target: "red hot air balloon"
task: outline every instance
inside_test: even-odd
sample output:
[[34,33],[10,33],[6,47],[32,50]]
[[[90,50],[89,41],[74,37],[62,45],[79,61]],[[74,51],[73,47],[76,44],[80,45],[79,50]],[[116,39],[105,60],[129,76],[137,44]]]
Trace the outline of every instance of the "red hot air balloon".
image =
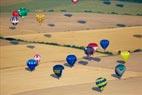
[[74,4],[76,4],[80,1],[78,0],[72,0],[73,5]]
[[98,44],[96,43],[89,43],[87,47],[91,47],[96,51],[98,47]]
[[18,17],[19,16],[18,11],[14,10],[12,13],[12,16],[14,16]]
[[37,53],[34,57],[34,60],[38,61],[36,62],[39,63],[40,62],[41,56],[38,54]]

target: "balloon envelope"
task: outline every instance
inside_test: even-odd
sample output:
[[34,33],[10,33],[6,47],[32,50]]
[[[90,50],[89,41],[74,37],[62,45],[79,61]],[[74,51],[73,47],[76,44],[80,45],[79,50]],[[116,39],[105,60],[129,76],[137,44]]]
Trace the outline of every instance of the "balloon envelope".
[[79,0],[71,0],[73,4],[75,4],[79,2]]
[[98,44],[96,43],[89,43],[87,47],[91,47],[94,48],[95,52],[97,50],[98,46]]
[[94,54],[94,48],[90,47],[86,47],[84,50],[85,54],[88,56],[90,56]]
[[11,22],[13,25],[17,25],[19,21],[18,17],[14,16],[12,17],[11,18]]
[[37,61],[33,59],[29,59],[27,62],[27,67],[28,65],[29,70],[33,71],[37,65]]
[[18,17],[19,16],[18,11],[14,10],[12,13],[12,16],[17,16]]
[[74,65],[77,60],[77,57],[74,55],[68,55],[66,58],[67,63],[71,66],[75,66]]
[[38,54],[37,53],[34,57],[35,60],[39,63],[41,59],[41,56]]
[[36,21],[41,24],[41,22],[42,24],[45,19],[45,15],[41,13],[39,13],[37,14],[36,14],[35,18],[36,16]]
[[57,77],[61,77],[62,73],[63,69],[64,71],[64,66],[60,65],[56,65],[53,67],[53,71],[54,73]]
[[109,40],[105,39],[101,40],[100,43],[101,47],[105,50],[109,45]]
[[27,16],[28,12],[29,11],[25,8],[20,8],[18,11],[19,16],[23,17],[26,16]]
[[128,61],[129,57],[130,57],[130,53],[127,51],[122,51],[120,54],[121,56],[124,61]]
[[126,66],[125,65],[120,63],[121,64],[118,64],[115,68],[115,72],[117,76],[121,77],[124,73],[126,69]]
[[96,86],[102,91],[107,84],[107,79],[102,77],[98,78],[96,80]]

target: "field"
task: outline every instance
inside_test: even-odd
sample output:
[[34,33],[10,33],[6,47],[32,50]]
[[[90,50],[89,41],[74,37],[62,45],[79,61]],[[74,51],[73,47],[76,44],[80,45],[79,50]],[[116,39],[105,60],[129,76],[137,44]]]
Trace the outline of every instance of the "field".
[[[110,5],[102,4],[104,3],[100,0],[80,0],[79,4],[75,5],[72,4],[70,0],[61,0],[57,2],[57,0],[26,0],[3,0],[0,6],[1,12],[11,12],[13,8],[14,9],[17,9],[23,6],[29,9],[29,11],[33,12],[38,9],[45,10],[45,11],[52,10],[56,12],[60,12],[62,10],[70,12],[78,12],[91,11],[91,12],[111,14],[114,13],[119,14],[123,14],[134,15],[141,14],[142,12],[142,8],[141,4],[137,3],[124,2],[116,1],[112,1],[112,4]],[[125,6],[123,7],[117,7],[116,4],[122,4]]]
[[[58,0],[61,2],[57,2],[57,0],[2,0],[0,4],[1,11],[0,18],[0,84],[0,95],[141,95],[142,93],[141,89],[142,89],[142,46],[142,16],[136,16],[138,13],[142,15],[142,8],[140,3],[120,2],[126,5],[122,8],[114,6],[119,1],[113,1],[111,5],[107,5],[103,4],[101,0],[82,0],[76,5],[71,4],[70,0]],[[129,60],[125,64],[127,69],[121,79],[118,79],[114,74],[114,70],[117,63],[123,60],[118,53],[118,51],[122,51],[125,50],[130,51],[130,56]],[[11,11],[20,7],[24,5],[30,11],[28,15],[24,18],[20,18],[20,22],[18,24],[14,29],[12,25],[9,20],[11,16]],[[95,42],[99,45],[98,52],[95,52],[93,56],[89,59],[86,59],[86,55],[85,55],[83,50],[75,47],[86,47],[89,42]],[[26,68],[26,61],[31,58],[37,53],[41,55],[41,60],[38,67],[32,72],[28,71]],[[99,77],[105,77],[108,83],[103,92],[100,92],[92,87],[96,87],[95,81]],[[65,68],[62,76],[59,80],[53,76],[53,71],[52,69],[55,64],[62,64]],[[45,10],[46,20],[40,25],[35,19],[35,14],[33,11],[38,9],[42,9]],[[78,59],[74,67],[69,67],[66,63],[66,56],[70,54],[75,54]],[[109,56],[107,52],[106,54],[99,44],[101,39],[108,39],[110,42],[110,46],[105,50],[108,51],[113,54]],[[66,13],[72,14],[72,16],[70,17],[65,16]],[[78,23],[79,19],[84,21],[87,23]],[[89,12],[84,12],[84,10],[90,10],[93,12]],[[46,12],[53,9],[55,12]],[[112,11],[119,14],[110,14]],[[65,10],[69,12],[60,12],[61,10]],[[8,40],[12,38],[17,40]],[[54,24],[53,26],[49,24]]]

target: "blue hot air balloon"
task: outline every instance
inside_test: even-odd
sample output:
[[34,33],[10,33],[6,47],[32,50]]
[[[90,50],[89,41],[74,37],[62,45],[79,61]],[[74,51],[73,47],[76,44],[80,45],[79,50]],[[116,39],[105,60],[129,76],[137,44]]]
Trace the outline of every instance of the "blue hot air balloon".
[[73,67],[76,61],[77,61],[77,57],[76,56],[72,54],[73,55],[68,55],[66,58],[67,63],[72,67],[72,65]]
[[101,40],[100,43],[101,47],[105,50],[109,45],[109,40],[105,39]]
[[116,65],[115,70],[116,75],[121,78],[124,73],[126,70],[126,66],[124,64],[120,63],[121,64]]
[[53,68],[53,71],[55,75],[59,78],[62,76],[62,71],[64,70],[64,66],[63,66],[59,64],[57,66],[56,64]]
[[85,54],[88,56],[89,56],[93,55],[95,50],[94,49],[93,47],[86,47],[84,50]]
[[31,71],[33,71],[37,65],[38,64],[36,60],[32,59],[29,59],[27,62],[28,69]]

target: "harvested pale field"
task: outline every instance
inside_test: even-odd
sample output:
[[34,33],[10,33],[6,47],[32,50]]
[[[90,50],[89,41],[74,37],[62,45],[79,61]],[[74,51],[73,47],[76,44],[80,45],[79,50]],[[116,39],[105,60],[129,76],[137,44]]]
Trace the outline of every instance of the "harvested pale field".
[[[0,24],[1,22],[0,29],[0,35],[16,35],[33,34],[41,33],[58,32],[68,32],[72,31],[89,30],[109,28],[118,27],[117,24],[123,24],[127,26],[138,26],[142,25],[142,21],[141,16],[134,16],[116,15],[100,14],[90,13],[92,14],[84,13],[72,13],[73,15],[72,17],[68,17],[64,16],[64,13],[46,13],[46,17],[45,21],[41,25],[37,22],[35,18],[35,14],[34,13],[30,14],[26,17],[24,19],[20,18],[20,22],[19,23],[14,30],[8,28],[11,27],[12,27],[12,25],[10,21],[11,14],[4,13],[0,15]],[[87,22],[85,24],[81,24],[77,22],[80,20],[83,20]],[[56,26],[52,27],[47,24],[56,24],[54,25]]]
[[45,36],[43,35],[45,34],[35,34],[23,35],[9,36],[12,37],[29,41],[37,41],[48,42],[52,42],[62,44],[76,45],[81,46],[87,46],[87,44],[91,42],[95,42],[99,44],[99,41],[102,39],[108,39],[110,42],[110,44],[107,50],[112,52],[116,52],[120,50],[134,50],[140,48],[142,49],[142,40],[141,38],[137,38],[132,35],[139,34],[137,35],[142,35],[142,27],[129,27],[125,28],[120,28],[108,29],[92,30],[88,30],[72,32],[64,32],[48,33],[49,34],[52,36],[49,38]]
[[[71,68],[66,66],[65,67],[64,73],[61,79],[57,79],[51,76],[51,74],[53,74],[52,70],[52,66],[56,64],[62,64],[66,63],[65,60],[66,55],[72,53],[76,54],[78,58],[78,62],[82,60],[82,58],[84,55],[82,51],[73,49],[60,47],[44,45],[40,45],[32,44],[36,47],[34,49],[30,49],[25,46],[27,45],[19,45],[5,46],[1,46],[1,57],[0,55],[1,61],[1,67],[0,71],[1,75],[1,94],[4,95],[11,95],[15,94],[20,95],[20,93],[28,95],[35,94],[37,91],[37,94],[43,95],[47,92],[42,91],[42,89],[48,89],[46,90],[50,92],[46,95],[53,95],[59,93],[67,93],[68,91],[69,90],[63,91],[65,87],[67,87],[71,85],[72,91],[74,87],[81,90],[81,92],[76,91],[76,94],[75,93],[75,92],[71,95],[77,95],[81,95],[82,91],[82,90],[86,89],[85,92],[87,94],[92,93],[92,90],[90,93],[91,88],[94,84],[96,78],[100,77],[104,77],[108,79],[109,80],[117,80],[116,82],[112,82],[112,89],[114,89],[116,83],[116,87],[120,83],[117,83],[118,79],[117,79],[111,75],[114,73],[114,68],[108,68],[107,63],[106,65],[105,63],[103,68],[98,67],[97,65],[91,66],[92,63],[93,65],[93,61],[88,61],[88,65],[83,65],[76,63],[75,67]],[[30,72],[24,69],[26,67],[25,63],[27,59],[32,57],[37,52],[41,54],[42,58],[41,62],[38,67],[34,72]],[[142,72],[127,71],[122,78],[127,80],[128,78],[137,77],[142,77]],[[95,56],[100,58],[103,63],[104,60],[104,62],[109,60],[110,65],[114,65],[114,60],[118,60],[118,58],[116,57],[111,57],[111,60],[107,59],[107,57],[103,58],[100,54],[96,54]],[[137,54],[133,54],[135,55],[131,57],[138,59],[133,61],[137,63],[135,63],[135,68],[137,65],[137,68],[141,67],[141,64],[137,64],[141,59],[137,58]],[[106,92],[104,91],[103,93],[111,93],[110,91],[110,87],[111,85],[108,86],[109,89],[106,88]],[[56,90],[56,88],[61,86],[60,90],[54,91],[53,93],[54,86]],[[86,85],[85,86],[84,84],[82,89],[81,85],[86,83],[90,83]],[[128,89],[122,91],[127,94]],[[99,92],[93,91],[93,93],[98,93]],[[141,53],[138,53],[141,58]],[[141,93],[141,90],[136,93]],[[139,84],[134,84],[135,86]],[[28,91],[32,91],[33,92],[28,92]],[[128,85],[132,85],[131,83]],[[134,80],[131,81],[135,81],[135,78]],[[97,63],[100,64],[102,63]],[[134,63],[129,63],[132,64]],[[134,65],[129,65],[132,66]],[[123,80],[122,81],[124,84]]]

